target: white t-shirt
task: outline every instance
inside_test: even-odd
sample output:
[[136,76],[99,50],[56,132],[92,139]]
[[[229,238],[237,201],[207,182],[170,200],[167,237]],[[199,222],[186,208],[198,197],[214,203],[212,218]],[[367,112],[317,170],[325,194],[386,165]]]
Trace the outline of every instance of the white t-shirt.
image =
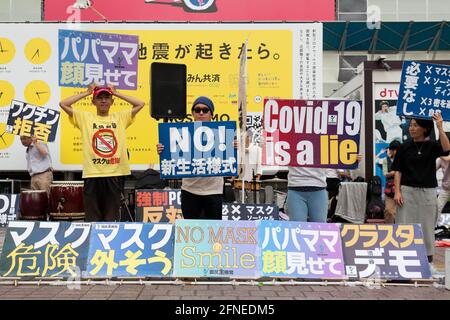
[[336,169],[326,169],[326,178],[340,178],[339,171]]
[[196,177],[192,178],[182,178],[182,184],[181,189],[193,194],[198,195],[210,195],[223,194],[224,178],[222,177]]
[[320,168],[315,168],[293,167],[288,167],[288,187],[326,187],[326,169]]

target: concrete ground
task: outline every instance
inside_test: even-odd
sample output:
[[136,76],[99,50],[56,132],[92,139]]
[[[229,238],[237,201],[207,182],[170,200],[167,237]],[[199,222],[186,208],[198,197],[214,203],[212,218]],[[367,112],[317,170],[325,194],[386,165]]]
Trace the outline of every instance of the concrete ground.
[[[130,284],[112,285],[108,284],[94,285],[82,285],[77,288],[72,288],[65,285],[58,286],[52,285],[36,285],[20,284],[16,286],[3,283],[0,279],[0,300],[315,300],[436,300],[450,300],[450,291],[437,284],[429,284],[425,287],[408,286],[404,284],[393,286],[366,286],[320,285],[254,285],[186,284],[182,285],[176,284]],[[436,248],[435,266],[438,271],[444,272],[444,248]],[[0,251],[3,245],[5,229],[0,227]]]

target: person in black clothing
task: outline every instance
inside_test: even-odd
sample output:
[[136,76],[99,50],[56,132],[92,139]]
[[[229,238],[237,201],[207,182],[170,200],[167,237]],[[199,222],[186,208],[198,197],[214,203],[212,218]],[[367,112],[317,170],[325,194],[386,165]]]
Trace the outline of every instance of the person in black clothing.
[[433,120],[415,119],[411,119],[409,127],[409,131],[411,138],[402,144],[396,156],[392,165],[392,169],[395,173],[394,181],[395,185],[395,194],[394,199],[398,207],[396,223],[403,224],[421,223],[422,229],[429,262],[431,263],[435,251],[434,240],[434,230],[438,212],[436,192],[437,182],[435,170],[437,157],[448,155],[450,150],[450,143],[443,129],[443,120],[440,113],[436,113],[432,116],[436,123],[439,133],[439,137],[440,143],[429,139],[433,126]]

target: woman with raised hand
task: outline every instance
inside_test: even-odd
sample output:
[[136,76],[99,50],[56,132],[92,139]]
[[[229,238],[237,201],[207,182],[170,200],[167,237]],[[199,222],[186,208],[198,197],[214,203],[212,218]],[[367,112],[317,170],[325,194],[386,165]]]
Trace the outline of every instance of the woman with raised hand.
[[420,223],[422,228],[426,248],[429,262],[432,262],[435,250],[434,241],[435,241],[434,232],[435,225],[438,213],[438,206],[435,187],[437,187],[436,170],[436,159],[441,156],[445,156],[449,154],[450,148],[450,143],[443,129],[443,120],[440,113],[434,113],[433,118],[436,123],[439,134],[439,142],[431,140],[430,136],[433,126],[433,120],[415,119],[410,119],[409,130],[411,138],[403,143],[398,152],[392,165],[392,169],[395,173],[394,181],[395,187],[395,193],[394,200],[398,207],[396,223],[401,224],[407,224]]

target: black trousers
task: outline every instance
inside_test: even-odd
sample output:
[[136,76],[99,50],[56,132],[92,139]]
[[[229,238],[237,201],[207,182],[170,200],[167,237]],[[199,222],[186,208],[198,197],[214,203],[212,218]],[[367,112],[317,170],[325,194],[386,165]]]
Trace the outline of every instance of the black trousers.
[[119,221],[120,215],[121,196],[123,189],[123,177],[118,176],[116,177],[106,177],[90,178],[84,179],[84,190],[83,199],[85,214],[85,222],[97,222],[106,221],[108,222]]
[[337,201],[336,196],[337,196],[339,192],[340,180],[339,178],[326,178],[327,187],[326,189],[328,193],[328,200],[331,200],[328,210],[327,218],[331,218],[334,214],[336,209],[337,203]]
[[201,219],[222,220],[222,212],[223,194],[207,195],[196,195],[188,192],[184,190],[181,190],[181,207],[184,219]]

